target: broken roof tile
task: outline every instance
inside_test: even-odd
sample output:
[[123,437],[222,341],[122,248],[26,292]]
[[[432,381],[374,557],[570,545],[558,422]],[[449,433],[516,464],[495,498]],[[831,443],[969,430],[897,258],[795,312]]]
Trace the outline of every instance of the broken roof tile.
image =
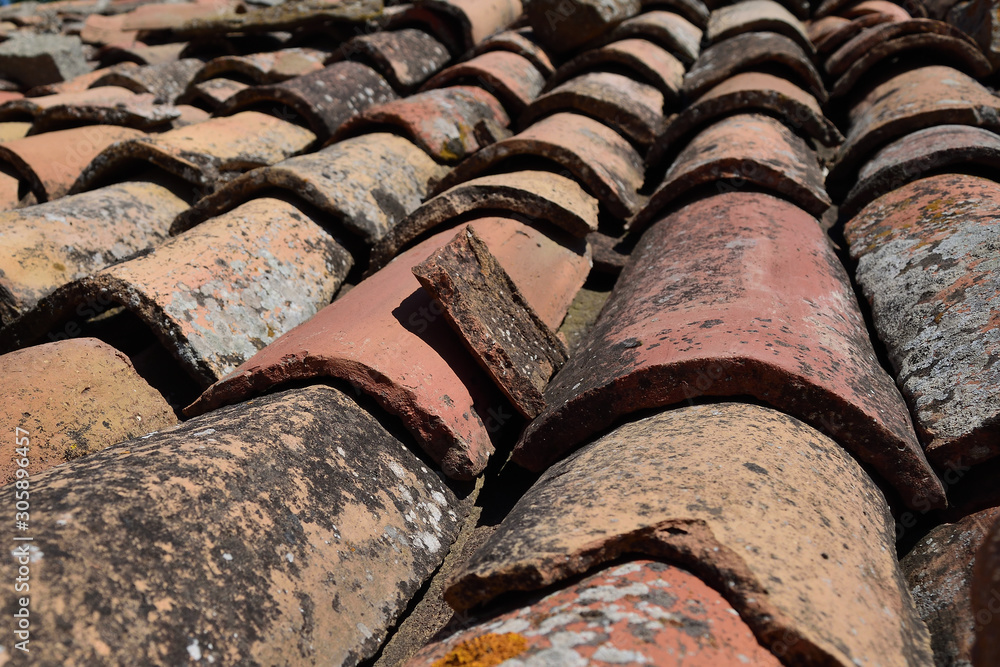
[[[204,661],[271,664],[289,661],[353,664],[373,656],[391,628],[443,560],[468,507],[374,416],[331,387],[318,386],[288,391],[219,411],[144,439],[126,442],[31,479],[32,502],[53,510],[32,515],[32,543],[46,558],[32,563],[32,618],[50,628],[66,628],[64,638],[31,647],[33,657],[54,664],[93,664],[102,662],[183,663],[196,654]],[[12,586],[2,603],[17,604]],[[14,486],[2,490],[14,503]],[[98,637],[115,636],[109,646]],[[101,604],[85,614],[95,599]]]
[[[542,391],[549,379],[567,360],[566,346],[537,315],[530,304],[472,228],[467,227],[448,243],[411,269],[421,284],[439,304],[443,315],[458,335],[464,345],[522,415],[533,419],[544,407]],[[579,274],[580,265],[564,264],[551,266],[551,270]]]
[[643,39],[657,44],[675,56],[686,66],[693,64],[699,55],[703,31],[686,18],[673,12],[660,10],[648,11],[623,21],[608,33],[607,41],[612,42],[630,38]]
[[513,30],[507,30],[491,36],[481,42],[473,51],[473,55],[479,55],[492,51],[507,51],[515,53],[529,60],[544,77],[550,76],[556,70],[546,51],[537,43],[534,31],[529,27]]
[[527,105],[537,97],[546,82],[544,76],[527,58],[508,51],[489,51],[443,70],[426,82],[424,89],[440,88],[451,85],[467,84],[482,87],[496,97],[503,105],[510,117],[517,118]]
[[991,73],[992,67],[973,40],[960,30],[943,22],[926,19],[915,19],[906,21],[883,24],[867,29],[846,43],[830,56],[826,62],[827,73],[839,77],[830,92],[832,97],[846,95],[854,89],[857,82],[878,63],[905,51],[919,50],[922,55],[933,51],[938,59],[956,64],[973,76],[984,77]]
[[[51,467],[98,451],[116,443],[175,425],[178,420],[162,396],[137,374],[129,359],[122,353],[96,339],[61,340],[16,351],[0,356],[0,371],[5,379],[5,399],[0,408],[0,424],[12,433],[16,427],[27,433],[31,441],[28,471],[32,477]],[[0,486],[13,482],[16,468],[15,439],[9,438],[3,446],[3,460],[0,464]]]
[[256,84],[275,83],[323,69],[325,60],[330,54],[320,49],[296,47],[281,50],[243,55],[226,55],[217,57],[202,65],[193,78],[192,84],[222,77],[236,78]]
[[[274,342],[205,393],[187,411],[196,414],[258,394],[281,384],[311,378],[334,377],[349,381],[357,390],[373,396],[383,408],[396,415],[449,477],[470,480],[483,470],[494,447],[487,432],[498,430],[504,420],[502,398],[458,341],[410,270],[464,229],[464,225],[435,236],[419,244],[365,280],[289,334]],[[586,268],[568,285],[552,285],[550,267],[567,261],[589,267],[587,258],[519,222],[501,218],[483,218],[470,223],[524,293],[546,295],[547,303],[531,303],[544,319],[554,318],[561,308],[563,316],[586,274]]]
[[22,343],[44,333],[80,303],[100,295],[128,309],[149,327],[193,379],[206,386],[221,378],[285,332],[307,320],[331,301],[352,263],[351,255],[320,227],[287,202],[260,197],[157,246],[151,253],[117,264],[60,289],[14,325],[15,334]]
[[636,77],[656,87],[664,96],[666,102],[672,104],[678,99],[684,78],[684,66],[681,61],[668,51],[655,43],[644,39],[631,38],[614,42],[598,48],[590,49],[560,67],[548,81],[545,88],[546,91],[586,71],[624,68]]
[[430,188],[446,171],[410,141],[392,134],[372,133],[338,142],[316,152],[291,158],[267,167],[258,168],[238,177],[182,213],[170,230],[175,234],[267,192],[285,191],[329,214],[350,233],[369,245],[381,238],[424,200]]
[[534,32],[549,51],[558,54],[564,54],[573,50],[600,36],[620,22],[639,13],[641,6],[639,0],[533,0],[524,8],[527,18]]
[[695,63],[684,77],[684,93],[691,98],[696,98],[739,72],[762,67],[779,67],[790,72],[796,81],[801,82],[809,92],[821,102],[825,102],[827,95],[821,78],[810,59],[798,44],[784,35],[768,32],[752,32],[735,36],[717,43],[703,50]]
[[541,117],[559,111],[575,111],[595,118],[620,132],[645,152],[653,142],[662,128],[664,100],[662,93],[654,87],[622,75],[610,72],[593,72],[582,74],[557,86],[534,101],[518,118],[522,126],[530,125]]
[[1000,394],[983,389],[1000,384],[1000,370],[991,361],[1000,351],[1000,276],[996,269],[996,249],[1000,234],[1000,184],[980,177],[960,175],[940,175],[914,181],[875,200],[844,227],[852,257],[857,260],[856,278],[872,307],[874,325],[897,374],[897,382],[911,406],[916,428],[931,460],[940,465],[959,464],[969,466],[1000,454]]
[[410,92],[447,64],[451,58],[449,51],[443,44],[425,31],[415,28],[404,28],[356,36],[342,46],[336,57],[364,62],[375,69],[401,94]]
[[806,53],[812,53],[814,48],[813,43],[809,38],[802,23],[783,6],[773,0],[744,0],[735,4],[720,7],[712,12],[705,34],[705,40],[709,45],[737,35],[750,32],[770,32],[784,35],[799,44]]
[[370,271],[383,267],[403,248],[426,233],[474,211],[491,212],[502,211],[522,220],[537,219],[550,223],[581,239],[598,227],[598,205],[596,200],[585,192],[575,181],[551,172],[523,170],[514,172],[481,177],[462,182],[426,201],[390,230],[372,249]]
[[463,51],[469,51],[489,36],[500,31],[514,23],[522,13],[522,0],[491,0],[487,3],[480,0],[417,0],[417,6],[444,14],[457,22],[463,37]]
[[488,146],[461,162],[437,187],[442,191],[498,166],[505,159],[516,156],[530,156],[555,162],[566,169],[586,187],[607,209],[611,214],[623,219],[632,216],[640,207],[639,189],[644,178],[641,158],[632,146],[616,132],[599,122],[578,114],[560,112],[542,119],[518,134]]
[[129,128],[105,125],[91,125],[66,130],[49,132],[0,143],[0,163],[5,163],[16,173],[25,188],[33,194],[36,202],[44,202],[64,196],[83,168],[108,146],[115,142],[143,136],[142,132]]
[[937,664],[958,665],[970,665],[976,626],[980,625],[971,601],[973,570],[976,554],[983,542],[987,532],[1000,517],[1000,508],[989,508],[967,516],[954,523],[945,523],[934,528],[913,547],[900,562],[918,612],[928,627]]
[[0,76],[9,77],[17,81],[26,88],[68,80],[87,72],[90,68],[85,59],[80,38],[76,36],[56,34],[17,32],[0,43]]
[[333,64],[315,72],[274,84],[250,87],[233,95],[216,111],[216,115],[229,115],[245,109],[267,109],[278,115],[286,114],[285,107],[304,119],[320,140],[326,140],[351,118],[371,107],[396,99],[396,95],[389,83],[371,68],[363,64],[348,61]]
[[373,107],[345,123],[332,141],[338,141],[345,137],[372,131],[384,130],[388,126],[399,129],[437,161],[448,164],[457,162],[481,149],[475,128],[482,121],[501,127],[509,125],[510,120],[497,98],[481,88],[472,86],[454,86],[424,92]]
[[512,459],[531,470],[541,470],[576,445],[625,416],[644,409],[675,404],[701,396],[751,395],[820,428],[881,474],[898,491],[907,505],[943,506],[944,492],[915,437],[905,404],[892,380],[878,363],[849,279],[817,220],[794,205],[767,194],[735,191],[697,200],[657,223],[644,234],[587,340],[545,390],[547,410],[526,428]]
[[908,134],[882,148],[859,170],[857,182],[840,205],[839,212],[842,217],[852,217],[876,198],[926,175],[947,168],[962,170],[976,168],[1000,173],[1000,136],[986,129],[963,125],[937,125]]
[[753,113],[741,113],[721,119],[695,135],[673,162],[662,183],[630,226],[640,228],[650,223],[668,205],[696,187],[715,183],[719,192],[743,188],[751,184],[783,196],[818,218],[830,207],[831,201],[824,188],[823,175],[815,154],[804,141],[781,122],[769,116]]
[[162,103],[174,103],[187,88],[203,65],[202,61],[195,58],[187,58],[156,65],[137,65],[133,63],[123,63],[114,67],[91,84],[92,88],[107,86],[118,86],[139,93],[149,93]]
[[166,188],[153,182],[133,179],[129,182],[12,211],[0,212],[0,322],[6,324],[33,307],[42,298],[61,286],[156,245],[166,238],[170,223],[188,204]]
[[71,192],[80,192],[120,177],[137,162],[151,164],[186,181],[198,189],[210,192],[226,180],[246,171],[278,162],[304,150],[314,142],[316,136],[307,129],[272,116],[254,111],[245,111],[232,116],[214,118],[157,135],[150,135],[113,144],[96,157],[82,172],[72,188]]
[[1000,130],[1000,101],[976,80],[953,68],[942,66],[928,66],[906,71],[887,80],[874,88],[850,110],[850,130],[827,177],[827,189],[835,197],[842,196],[853,183],[855,171],[872,152],[899,137],[919,129],[941,124],[958,124]]
[[409,667],[424,667],[466,660],[511,659],[510,664],[553,664],[576,665],[609,663],[652,664],[662,667],[717,667],[723,665],[753,664],[762,667],[777,667],[782,663],[758,643],[750,629],[723,596],[686,570],[660,562],[638,559],[610,566],[515,609],[463,629],[428,646],[405,664]]
[[510,591],[538,589],[628,554],[666,558],[699,574],[724,592],[764,646],[789,664],[826,664],[846,666],[872,662],[902,667],[932,664],[928,636],[903,581],[895,557],[893,523],[884,497],[860,465],[833,441],[794,418],[764,407],[737,403],[716,403],[669,410],[621,426],[548,470],[518,502],[497,530],[453,578],[444,597],[460,610]]
[[148,94],[138,94],[117,86],[104,86],[83,91],[14,100],[0,106],[0,120],[32,120],[34,133],[44,132],[75,125],[88,124],[120,125],[148,131],[165,127],[181,114],[175,107],[156,103],[154,95]]
[[688,141],[699,128],[737,112],[750,112],[761,111],[780,120],[788,127],[813,138],[827,146],[837,146],[844,138],[833,123],[827,119],[814,97],[786,79],[762,72],[741,72],[725,80],[707,92],[669,120],[647,156],[647,165],[659,165]]

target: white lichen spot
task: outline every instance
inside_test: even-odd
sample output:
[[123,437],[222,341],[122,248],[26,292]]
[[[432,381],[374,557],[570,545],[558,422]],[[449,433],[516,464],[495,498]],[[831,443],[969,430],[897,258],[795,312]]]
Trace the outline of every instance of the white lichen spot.
[[598,648],[594,653],[592,657],[594,661],[602,661],[614,664],[645,664],[650,662],[650,659],[637,651],[633,651],[618,649],[606,644]]
[[227,561],[231,561],[233,560],[233,556],[229,553],[222,553],[222,558]]
[[192,660],[197,661],[201,661],[202,655],[198,640],[194,639],[191,644],[187,646],[187,651]]
[[204,430],[193,433],[192,435],[198,437],[202,436],[211,435],[215,433],[215,429],[210,428]]
[[286,560],[290,563],[294,562],[294,558],[293,553],[290,552],[286,553]]

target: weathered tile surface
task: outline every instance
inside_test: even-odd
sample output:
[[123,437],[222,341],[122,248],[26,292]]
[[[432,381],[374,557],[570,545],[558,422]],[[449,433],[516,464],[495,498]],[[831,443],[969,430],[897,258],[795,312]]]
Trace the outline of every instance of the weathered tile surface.
[[[148,438],[129,441],[33,478],[30,556],[31,580],[32,658],[43,664],[139,663],[148,665],[205,664],[358,664],[373,655],[400,614],[441,562],[466,510],[451,491],[378,421],[344,394],[326,386],[284,392],[216,412]],[[10,586],[3,599],[4,609],[15,609],[17,593]],[[13,504],[15,489],[10,485],[0,491]],[[4,528],[3,538],[10,543],[13,525]]]
[[609,41],[617,41],[629,38],[639,38],[654,42],[674,55],[686,66],[693,64],[699,55],[701,42],[703,35],[702,30],[686,18],[672,11],[652,10],[626,20],[611,30],[608,37]]
[[528,58],[507,51],[489,51],[447,68],[431,78],[425,85],[424,89],[430,89],[465,83],[479,86],[491,93],[503,104],[506,111],[513,118],[517,118],[524,108],[536,98],[545,84],[545,77]]
[[473,53],[477,55],[491,51],[509,51],[517,54],[529,60],[538,70],[545,77],[551,76],[555,69],[549,56],[538,42],[533,30],[528,27],[514,30],[507,30],[488,37],[477,46]]
[[67,80],[84,73],[88,70],[79,37],[66,35],[17,33],[0,44],[0,75],[16,79],[27,88]]
[[185,202],[166,188],[152,182],[132,181],[14,211],[0,212],[0,320],[5,325],[34,306],[38,300],[61,286],[155,246],[166,238],[170,223],[187,206]]
[[[412,269],[421,284],[442,307],[444,316],[479,363],[518,410],[528,418],[534,418],[544,407],[542,392],[549,379],[567,360],[566,347],[533,310],[530,304],[472,228],[467,227],[450,242]],[[575,268],[567,263],[565,267],[553,266],[553,270]]]
[[698,200],[657,223],[643,236],[587,340],[546,388],[546,411],[528,426],[514,453],[514,461],[534,470],[544,469],[561,455],[620,418],[643,409],[674,404],[699,397],[751,395],[820,428],[877,471],[898,490],[907,505],[943,506],[944,494],[915,437],[905,403],[887,373],[879,365],[847,275],[817,221],[796,206],[767,194],[733,192]]
[[426,198],[431,185],[441,178],[447,171],[407,139],[387,133],[372,133],[338,142],[316,152],[290,158],[274,165],[253,170],[238,177],[181,214],[172,226],[172,232],[177,233],[211,217],[221,214],[250,199],[273,190],[286,191],[331,215],[336,223],[369,245],[381,238]]
[[67,125],[96,124],[120,125],[145,130],[162,129],[179,116],[179,112],[173,106],[157,104],[152,94],[138,94],[118,86],[103,86],[88,90],[12,100],[0,106],[0,120],[22,120],[26,116],[31,116],[35,132],[58,129]]
[[691,570],[725,593],[764,646],[788,664],[824,664],[850,666],[861,664],[924,666],[932,661],[927,631],[916,612],[895,560],[893,522],[883,495],[858,463],[835,442],[792,417],[764,407],[735,403],[720,403],[669,410],[622,426],[548,470],[516,504],[498,529],[455,576],[444,594],[451,605],[464,609],[510,590],[536,590],[630,553],[668,559]]
[[[0,446],[0,487],[15,480],[18,459],[27,458],[27,473],[34,476],[51,467],[98,451],[113,444],[175,425],[178,420],[164,398],[137,375],[127,356],[96,339],[84,338],[53,342],[16,351],[0,356],[0,374],[4,379],[5,400],[0,405],[0,425],[8,436]],[[21,429],[30,439],[28,457],[16,455],[15,429]]]
[[645,39],[630,38],[614,42],[601,47],[588,50],[559,68],[546,84],[546,91],[582,73],[594,70],[628,70],[631,75],[654,86],[663,94],[666,101],[671,104],[677,101],[684,79],[684,64],[667,50],[653,42]]
[[168,103],[174,103],[192,82],[203,65],[202,61],[195,58],[186,58],[167,62],[163,64],[138,66],[134,63],[123,63],[113,68],[93,83],[91,87],[112,86],[120,86],[138,93],[152,94],[156,99]]
[[214,58],[202,66],[195,75],[193,82],[200,82],[221,77],[240,78],[257,84],[274,83],[310,73],[322,69],[326,58],[330,55],[325,51],[312,48],[290,48],[276,51],[264,52],[245,55],[227,55]]
[[761,646],[731,605],[718,593],[689,572],[658,561],[636,560],[616,566],[611,566],[517,610],[496,616],[430,645],[407,663],[407,667],[459,663],[468,664],[477,658],[482,662],[510,656],[508,666],[531,664],[563,665],[606,664],[653,664],[662,667],[714,667],[749,664],[764,667],[778,667],[781,663]]
[[523,8],[521,0],[490,0],[486,2],[479,0],[419,0],[419,5],[445,14],[455,20],[461,28],[463,51],[468,51],[488,37],[514,23],[522,13]]
[[409,92],[447,64],[451,57],[446,47],[425,31],[414,28],[405,28],[399,30],[378,32],[355,37],[345,44],[340,51],[340,57],[367,62],[373,67],[400,93]]
[[[878,13],[872,13],[863,15],[838,25],[836,29],[831,30],[816,42],[816,52],[822,56],[828,56],[869,27],[885,23],[891,23],[894,18]],[[826,17],[821,21],[825,21],[831,17]]]
[[637,0],[534,0],[526,5],[527,18],[538,37],[552,53],[563,53],[571,51],[597,37],[625,19],[639,13],[642,4]]
[[625,219],[636,212],[641,204],[638,192],[644,179],[642,159],[632,146],[616,132],[599,122],[578,114],[560,112],[544,118],[518,134],[488,146],[460,163],[437,187],[441,191],[474,177],[496,166],[506,159],[517,156],[533,156],[553,161],[564,167],[588,189],[612,214]]
[[710,44],[747,32],[770,32],[784,35],[799,44],[806,53],[811,53],[814,48],[801,22],[783,6],[773,0],[746,0],[738,3],[718,8],[711,14],[705,34],[705,40]]
[[977,622],[972,657],[973,667],[989,667],[997,663],[1000,658],[1000,614],[995,611],[1000,603],[1000,521],[996,521],[987,534],[976,556],[972,585],[972,611]]
[[959,463],[970,466],[1000,453],[1000,393],[992,390],[1000,384],[1000,370],[992,361],[1000,351],[1000,260],[996,251],[1000,236],[1000,185],[992,181],[965,175],[941,175],[915,181],[875,200],[845,226],[852,257],[858,261],[856,278],[872,308],[874,325],[897,374],[897,383],[910,404],[916,427],[930,458],[938,464]]
[[428,200],[391,229],[372,249],[370,270],[377,270],[389,262],[402,248],[425,233],[473,211],[506,211],[523,220],[536,219],[551,223],[577,237],[582,237],[598,228],[598,207],[596,199],[588,195],[574,180],[549,172],[523,170],[510,173],[479,177],[459,184]]

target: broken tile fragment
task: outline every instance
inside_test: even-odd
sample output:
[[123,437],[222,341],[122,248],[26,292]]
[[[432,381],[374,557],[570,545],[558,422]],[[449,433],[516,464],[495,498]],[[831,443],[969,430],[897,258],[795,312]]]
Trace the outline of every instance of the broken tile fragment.
[[365,62],[376,70],[401,94],[409,93],[448,63],[451,57],[447,48],[427,32],[416,28],[404,28],[399,30],[383,31],[354,37],[342,47],[336,57]]
[[874,327],[885,347],[929,458],[938,465],[970,466],[1000,454],[1000,394],[988,389],[1000,384],[1000,371],[992,361],[1000,351],[1000,273],[996,268],[996,249],[1000,234],[1000,184],[975,176],[945,174],[917,180],[878,198],[845,225],[851,256],[858,262],[855,276],[872,308]]
[[710,585],[723,592],[762,644],[787,664],[827,664],[847,667],[865,663],[911,667],[933,663],[927,631],[916,612],[895,558],[893,522],[885,498],[863,469],[839,444],[793,417],[765,407],[739,403],[718,403],[678,408],[624,424],[549,469],[519,501],[488,540],[453,577],[444,594],[455,609],[466,609],[508,592],[541,589],[627,555],[662,558],[697,573]]
[[136,162],[150,164],[184,180],[199,190],[208,193],[245,171],[275,163],[305,150],[314,143],[316,136],[308,129],[273,116],[254,111],[245,111],[232,116],[218,117],[156,135],[150,135],[113,144],[103,151],[83,170],[71,189],[74,193],[90,189],[103,183],[127,177],[127,170],[134,168]]
[[0,212],[0,323],[7,325],[57,288],[157,245],[166,238],[171,222],[188,204],[167,188],[152,181],[134,180],[12,211]]
[[428,232],[475,211],[490,212],[502,211],[522,220],[537,219],[554,225],[578,238],[582,238],[598,227],[598,205],[596,200],[585,192],[574,180],[549,172],[523,170],[510,173],[479,177],[459,184],[426,201],[388,231],[372,249],[370,270],[377,270],[385,265],[402,249]]
[[513,460],[532,470],[542,470],[579,443],[622,418],[644,409],[676,404],[704,396],[753,396],[824,431],[884,477],[910,507],[944,506],[944,491],[917,441],[906,406],[890,376],[879,365],[849,279],[817,220],[792,204],[767,194],[735,191],[697,200],[658,222],[644,234],[588,338],[545,390],[546,410],[528,426],[514,452]]
[[396,94],[387,81],[367,65],[348,61],[333,64],[318,71],[274,84],[253,86],[232,95],[216,110],[216,115],[230,115],[246,109],[266,110],[276,115],[298,114],[320,140],[327,140],[348,120],[371,107],[396,99]]
[[[376,418],[345,394],[327,386],[316,386],[282,392],[218,411],[147,438],[129,441],[31,478],[32,506],[49,508],[31,515],[32,619],[40,625],[30,647],[33,659],[52,664],[92,664],[107,663],[178,664],[200,659],[203,663],[276,664],[290,661],[300,663],[357,664],[372,657],[419,590],[440,565],[469,507]],[[9,586],[2,603],[14,609],[18,594]],[[14,486],[0,490],[13,504]],[[9,543],[13,524],[2,535]]]
[[1000,171],[1000,136],[986,129],[963,125],[936,125],[906,135],[882,148],[859,170],[857,182],[841,203],[839,211],[842,216],[852,217],[877,197],[933,172],[949,168],[957,170],[972,168]]
[[989,508],[969,515],[953,523],[945,523],[934,528],[913,547],[901,560],[900,564],[918,612],[928,628],[937,664],[958,665],[970,665],[975,632],[979,624],[971,599],[973,568],[977,553],[991,527],[1000,517],[1000,508]]
[[24,32],[18,32],[0,44],[0,76],[13,78],[26,88],[69,80],[90,70],[85,59],[80,38],[76,36],[53,34],[31,34]]
[[129,128],[106,125],[90,125],[66,130],[49,132],[0,143],[0,162],[6,164],[17,175],[24,187],[33,194],[36,202],[45,202],[65,195],[82,170],[102,151],[112,143],[143,136],[142,132]]
[[665,667],[719,666],[748,664],[763,667],[778,667],[781,663],[761,645],[733,607],[722,596],[689,571],[658,561],[638,559],[610,566],[544,596],[522,604],[519,609],[500,614],[432,643],[406,663],[407,667],[430,667],[443,661],[476,660],[483,662],[500,657],[526,664],[649,664]]
[[525,6],[527,18],[534,32],[550,52],[560,54],[569,52],[600,36],[620,22],[639,13],[641,6],[639,0],[533,0]]
[[696,62],[685,75],[683,87],[685,94],[690,98],[696,98],[739,72],[764,68],[779,68],[790,73],[793,81],[800,85],[822,103],[826,101],[827,94],[820,76],[810,59],[798,44],[784,35],[768,32],[750,32],[726,39],[703,50]]
[[[27,470],[32,477],[55,465],[97,452],[111,445],[175,425],[178,420],[164,398],[137,374],[127,355],[91,337],[47,343],[0,355],[0,373],[4,379],[5,400],[0,407],[0,424],[6,433],[24,432],[30,440]],[[10,436],[2,445],[2,460],[0,464],[0,487],[13,481],[18,467],[15,438]]]
[[[410,270],[448,242],[465,227],[461,226],[425,240],[356,286],[302,325],[270,345],[203,394],[186,412],[197,414],[256,395],[281,384],[312,378],[337,378],[349,381],[357,391],[372,396],[382,407],[398,417],[448,477],[471,480],[484,469],[494,448],[489,436],[512,417],[496,389],[461,344]],[[545,322],[562,318],[589,270],[589,261],[581,251],[561,246],[530,227],[509,219],[485,218],[470,222],[523,293],[545,295],[547,301],[531,303]],[[572,262],[579,268],[566,285],[552,285],[552,266]]]
[[527,105],[533,101],[541,91],[545,83],[545,77],[527,58],[507,51],[489,51],[443,70],[424,84],[424,89],[442,88],[447,86],[464,84],[480,86],[495,96],[503,105],[508,114],[513,118],[517,118]]
[[769,32],[783,35],[793,40],[807,53],[811,53],[814,48],[801,22],[783,6],[773,0],[745,0],[738,3],[718,8],[712,12],[705,34],[705,39],[709,45],[737,35],[752,32]]
[[641,203],[638,193],[644,179],[642,159],[633,147],[616,132],[599,122],[580,114],[561,112],[542,119],[518,134],[488,146],[464,160],[439,184],[438,190],[442,191],[497,167],[506,159],[517,156],[530,156],[555,162],[566,169],[594,195],[611,214],[623,219],[631,216],[637,211]]
[[509,117],[496,97],[481,88],[473,86],[454,86],[424,92],[373,107],[347,122],[332,140],[338,141],[346,137],[384,129],[386,125],[398,128],[437,161],[448,164],[455,163],[482,148],[475,132],[476,125],[485,122],[504,129],[510,124]]
[[171,233],[176,234],[258,196],[279,191],[300,199],[330,215],[335,223],[368,245],[378,241],[427,197],[431,186],[448,170],[436,163],[422,150],[405,138],[386,133],[371,133],[332,144],[319,151],[290,158],[274,165],[255,169],[238,177],[182,213],[171,227]]
[[529,303],[472,228],[467,227],[450,242],[412,269],[420,283],[442,307],[444,316],[467,348],[517,409],[528,418],[534,418],[544,407],[542,392],[549,379],[567,360],[567,352],[564,345],[547,325],[538,318]]
[[626,70],[633,76],[657,88],[664,96],[665,101],[672,104],[678,100],[684,79],[684,64],[671,53],[654,42],[643,39],[631,38],[614,42],[598,48],[590,49],[560,67],[547,83],[546,90],[550,90],[554,87],[582,73],[594,70]]
[[631,38],[643,39],[657,44],[679,59],[685,66],[689,66],[695,62],[699,54],[703,31],[685,17],[671,11],[651,10],[625,20],[608,33],[608,41],[613,42]]

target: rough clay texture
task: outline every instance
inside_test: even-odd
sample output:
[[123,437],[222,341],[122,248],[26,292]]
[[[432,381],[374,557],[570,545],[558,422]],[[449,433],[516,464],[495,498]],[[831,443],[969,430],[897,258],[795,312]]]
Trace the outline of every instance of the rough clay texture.
[[530,304],[472,229],[466,226],[465,231],[412,270],[422,285],[440,304],[445,317],[467,348],[517,409],[530,420],[544,408],[542,392],[549,379],[567,360],[566,347],[534,312]]
[[438,185],[438,192],[452,187],[495,167],[508,158],[520,156],[533,156],[553,161],[564,167],[578,180],[604,205],[611,214],[624,219],[637,212],[641,202],[638,193],[644,179],[642,159],[636,151],[621,135],[599,122],[582,115],[562,112],[544,118],[520,133],[486,147],[462,162]]
[[746,0],[735,4],[719,8],[712,12],[704,37],[708,43],[714,43],[741,34],[752,32],[771,32],[784,35],[799,44],[806,53],[812,53],[814,47],[801,22],[784,7],[773,0]]
[[[410,270],[463,230],[464,226],[437,235],[410,249],[285,337],[273,343],[205,393],[187,412],[199,414],[222,404],[236,402],[280,384],[315,377],[337,377],[351,382],[357,391],[371,395],[387,410],[397,416],[450,478],[471,479],[483,471],[493,448],[488,432],[502,426],[503,398],[468,354]],[[589,270],[589,258],[580,250],[568,249],[521,223],[501,218],[485,218],[470,222],[523,293],[545,297],[531,305],[545,321],[561,320]],[[577,271],[556,273],[552,268],[573,263]],[[553,275],[575,284],[575,288],[554,284]]]
[[818,219],[832,203],[824,188],[823,176],[815,153],[803,140],[778,120],[761,114],[737,114],[718,121],[694,136],[672,164],[660,186],[631,226],[640,227],[650,223],[663,208],[693,188],[714,183],[718,192],[738,190],[750,184],[783,195]]
[[555,69],[551,60],[546,52],[537,42],[537,38],[531,28],[527,27],[514,30],[509,30],[498,33],[486,39],[477,46],[473,53],[477,55],[492,51],[509,51],[517,54],[529,60],[544,77],[551,76]]
[[484,662],[506,649],[512,656],[505,667],[526,667],[530,665],[555,665],[650,664],[662,667],[716,667],[732,665],[780,666],[781,662],[758,644],[754,635],[722,595],[685,570],[658,561],[638,560],[610,567],[532,603],[477,624],[430,645],[407,663],[407,667],[430,666],[443,659],[446,665],[477,659]]
[[464,62],[452,66],[433,77],[424,86],[428,89],[460,84],[464,81],[470,81],[490,92],[501,102],[509,115],[515,118],[535,99],[545,84],[545,77],[529,59],[515,53],[504,51],[489,51]]
[[348,42],[341,48],[341,57],[368,62],[373,67],[401,94],[408,93],[447,64],[451,58],[447,48],[436,39],[422,30],[414,28],[405,28],[399,30],[378,32],[370,35],[359,35]]
[[669,410],[622,426],[545,472],[446,590],[446,600],[461,609],[483,602],[506,590],[536,590],[627,554],[644,554],[673,561],[691,570],[727,597],[766,648],[789,664],[927,666],[932,660],[927,630],[917,615],[895,559],[893,523],[883,496],[857,462],[836,443],[792,417],[767,408],[737,403],[720,403]]
[[975,667],[990,667],[1000,662],[1000,520],[994,522],[976,555],[973,574],[971,598],[973,615],[977,622],[975,629],[975,642],[973,647],[972,662]]
[[608,35],[608,41],[616,41],[629,38],[642,38],[657,44],[675,56],[686,66],[693,64],[699,55],[703,31],[686,18],[671,11],[651,10],[629,19],[616,26]]
[[[256,665],[356,665],[373,654],[409,601],[442,560],[466,510],[451,491],[371,415],[337,390],[320,386],[273,395],[219,411],[158,434],[126,442],[31,479],[33,542],[26,543],[31,563],[32,659],[40,664],[115,664],[178,665],[200,658],[201,663]],[[17,596],[12,587],[1,598],[4,614],[13,615]],[[7,486],[0,493],[13,505],[15,488]],[[13,544],[11,526],[4,528],[3,539]]]
[[530,0],[525,8],[528,20],[535,33],[551,53],[566,53],[601,35],[616,24],[639,13],[642,3],[638,0]]
[[766,194],[733,192],[702,199],[681,209],[656,224],[641,238],[589,338],[548,386],[545,396],[548,409],[528,426],[514,452],[513,460],[533,470],[542,470],[573,447],[630,413],[707,396],[752,395],[821,429],[882,475],[910,506],[944,506],[944,492],[916,439],[906,406],[891,378],[879,365],[848,277],[817,221],[792,204]]
[[430,187],[448,172],[407,139],[387,133],[372,133],[342,141],[316,152],[290,158],[274,165],[253,170],[237,178],[197,203],[178,217],[171,230],[175,233],[229,210],[254,197],[273,189],[286,191],[331,215],[338,224],[367,244],[375,243],[426,199]]
[[[166,238],[170,223],[188,204],[166,188],[151,182],[131,181],[17,210],[0,213],[0,323],[7,324],[57,288],[157,245]],[[129,225],[119,224],[128,219]]]
[[583,237],[598,227],[598,205],[596,199],[587,194],[574,180],[549,172],[523,170],[510,173],[479,177],[459,184],[427,201],[390,230],[372,249],[370,270],[377,270],[386,264],[407,244],[427,232],[447,223],[451,220],[474,211],[504,211],[526,219],[536,219],[551,223],[577,237]]
[[154,95],[137,93],[119,86],[103,86],[94,89],[13,100],[0,106],[0,119],[20,120],[27,115],[32,116],[34,133],[46,132],[72,125],[104,124],[125,126],[143,130],[162,129],[180,116],[180,111],[176,107],[156,103]]
[[1000,369],[992,362],[1000,352],[1000,258],[996,250],[1000,241],[1000,185],[986,179],[961,175],[943,175],[917,180],[874,201],[844,227],[852,257],[858,261],[856,278],[872,308],[875,328],[896,371],[897,382],[911,406],[917,429],[931,459],[937,463],[971,465],[1000,454],[1000,393],[992,390],[1000,384]]
[[68,80],[87,72],[89,68],[85,59],[80,38],[76,36],[45,34],[23,34],[19,33],[12,36],[0,45],[0,76],[17,80],[26,88]]
[[663,95],[666,102],[672,104],[677,102],[683,85],[684,69],[683,63],[671,53],[654,42],[644,39],[630,38],[614,42],[602,47],[588,50],[559,68],[546,84],[546,91],[582,73],[594,70],[628,70],[630,75],[656,87]]
[[973,571],[976,555],[987,533],[1000,516],[1000,508],[990,508],[969,515],[954,523],[947,523],[937,526],[918,542],[900,562],[901,568],[907,580],[917,611],[929,629],[936,662],[940,667],[969,667],[977,622],[971,599]]
[[32,477],[51,467],[101,450],[110,445],[174,425],[178,420],[164,398],[137,375],[127,356],[96,339],[83,338],[54,342],[27,348],[0,356],[0,372],[4,378],[4,400],[0,407],[0,426],[7,435],[0,447],[0,486],[13,482],[17,464],[15,429],[21,429],[16,436],[28,435],[29,442],[27,470]]

